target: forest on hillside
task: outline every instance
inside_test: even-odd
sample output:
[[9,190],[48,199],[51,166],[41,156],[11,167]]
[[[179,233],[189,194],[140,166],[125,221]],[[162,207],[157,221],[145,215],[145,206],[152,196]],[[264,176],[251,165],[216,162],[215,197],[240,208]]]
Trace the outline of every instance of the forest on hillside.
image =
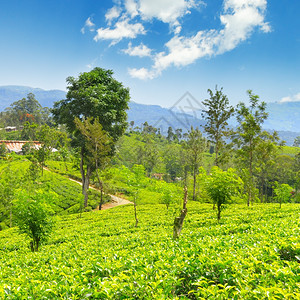
[[[256,202],[264,203],[279,201],[275,191],[282,189],[290,189],[290,196],[283,201],[300,202],[299,189],[300,181],[299,172],[300,160],[299,137],[294,140],[294,147],[284,146],[284,141],[280,141],[276,132],[270,133],[262,129],[263,123],[267,120],[266,105],[252,91],[248,91],[249,105],[241,102],[235,107],[231,106],[222,89],[208,90],[209,98],[203,102],[206,109],[203,114],[206,124],[201,130],[197,127],[185,132],[180,128],[174,129],[170,126],[166,136],[160,130],[145,122],[140,126],[135,126],[134,122],[126,123],[126,112],[128,99],[127,90],[112,80],[111,89],[120,89],[127,100],[115,107],[107,108],[106,99],[101,100],[103,104],[93,107],[94,103],[86,104],[80,97],[77,101],[79,106],[74,108],[72,103],[77,91],[71,86],[66,100],[58,101],[52,109],[42,107],[33,94],[13,103],[0,114],[0,124],[2,128],[0,135],[1,140],[21,140],[29,142],[23,145],[22,152],[31,164],[31,168],[40,169],[43,174],[43,167],[55,161],[62,161],[66,164],[71,164],[80,171],[78,178],[86,181],[84,206],[87,206],[87,194],[90,178],[93,177],[94,183],[104,188],[107,174],[113,168],[127,168],[131,170],[137,165],[142,166],[146,177],[159,178],[165,182],[180,186],[187,185],[189,198],[201,202],[210,202],[204,187],[206,178],[214,167],[226,172],[232,169],[243,182],[242,198],[249,204]],[[3,160],[10,161],[9,157],[13,157],[2,142],[0,154]],[[228,126],[228,120],[234,116],[238,125],[235,130]],[[34,149],[31,142],[37,140],[42,143],[42,148]],[[4,129],[9,125],[15,127],[11,132]],[[115,123],[111,123],[111,111],[114,112]],[[77,79],[71,78],[69,83],[75,85]],[[97,136],[99,142],[91,142]],[[110,78],[111,74],[100,71]],[[90,147],[99,147],[97,151]],[[76,116],[80,118],[74,123]],[[69,104],[70,111],[66,113]],[[86,171],[82,170],[85,164]]]

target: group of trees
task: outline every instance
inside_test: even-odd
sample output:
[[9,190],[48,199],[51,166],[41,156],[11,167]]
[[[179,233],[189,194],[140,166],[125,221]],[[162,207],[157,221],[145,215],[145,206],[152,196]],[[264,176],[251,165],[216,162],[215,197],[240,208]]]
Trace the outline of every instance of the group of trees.
[[38,124],[46,124],[50,125],[53,123],[51,116],[50,109],[46,107],[42,107],[40,103],[35,99],[35,94],[29,93],[26,98],[13,102],[10,107],[6,108],[4,112],[0,112],[0,121],[1,127],[10,126],[14,126],[18,128],[24,124],[28,122],[30,124],[34,123]]
[[[203,134],[199,128],[192,128],[187,132],[177,129],[169,128],[167,136],[162,136],[159,130],[145,122],[141,128],[135,127],[133,123],[119,144],[117,156],[115,162],[129,166],[136,164],[143,164],[149,176],[154,173],[163,173],[165,180],[181,180],[185,183],[190,177],[190,198],[201,200],[202,192],[197,180],[200,166],[204,166],[208,173],[214,165],[226,171],[230,167],[236,168],[238,174],[244,181],[244,193],[247,198],[247,205],[259,200],[263,202],[273,201],[276,182],[280,184],[289,184],[297,191],[299,187],[299,168],[296,157],[281,154],[281,149],[284,143],[280,141],[276,132],[271,133],[263,130],[262,125],[268,116],[265,103],[260,101],[258,96],[251,91],[247,92],[249,99],[249,105],[241,102],[235,107],[231,106],[226,95],[224,95],[223,90],[216,87],[215,91],[208,90],[210,98],[203,101],[206,111],[203,112],[203,117],[206,121],[206,125],[202,128]],[[236,118],[237,127],[229,127],[228,122],[230,118]],[[211,158],[208,151],[212,154]]]
[[[288,184],[293,185],[297,194],[300,183],[299,173],[300,153],[294,158],[284,158],[278,154],[280,144],[276,132],[270,134],[262,129],[263,122],[267,119],[266,104],[260,101],[258,96],[248,91],[249,105],[241,102],[235,107],[231,106],[222,89],[208,90],[209,98],[202,102],[206,109],[202,114],[207,123],[203,128],[203,132],[198,128],[191,127],[188,132],[170,127],[166,136],[161,135],[160,130],[145,122],[142,128],[134,129],[134,123],[130,122],[130,128],[124,136],[127,126],[126,120],[129,98],[129,90],[112,77],[113,71],[96,68],[92,71],[80,74],[78,78],[67,77],[68,91],[65,99],[55,103],[50,115],[48,109],[42,107],[31,93],[27,98],[13,103],[0,117],[4,124],[23,126],[21,137],[29,142],[24,148],[24,153],[31,153],[32,164],[38,163],[42,171],[46,160],[54,148],[66,149],[70,140],[70,147],[78,154],[82,183],[82,192],[84,196],[84,207],[88,204],[88,191],[92,174],[95,174],[101,192],[100,209],[102,204],[103,184],[101,173],[110,163],[121,164],[131,167],[143,166],[149,176],[156,172],[164,174],[164,179],[168,181],[180,181],[186,187],[185,198],[185,206],[188,193],[192,200],[198,200],[204,190],[217,208],[217,215],[219,220],[223,205],[243,189],[249,206],[260,195],[262,202],[268,198],[269,194],[275,192],[278,202],[286,201],[291,189]],[[32,213],[32,204],[37,203],[38,211],[43,211],[43,206],[33,197],[34,202],[28,202],[28,212]],[[33,242],[32,247],[33,251],[38,249],[39,239],[31,231]],[[238,127],[230,128],[227,121],[235,115]],[[29,143],[34,140],[40,140],[41,148],[35,149]],[[288,175],[283,178],[279,170],[284,163]],[[167,202],[171,199],[171,192],[164,191],[164,196]],[[30,232],[28,228],[20,221],[19,226],[25,232]],[[209,175],[201,177],[200,170],[204,167]],[[25,216],[19,213],[19,219],[24,221]],[[55,128],[55,124],[62,126],[64,130]],[[138,223],[135,204],[136,225]],[[138,192],[139,184],[134,182]],[[46,226],[49,222],[43,216]],[[20,205],[27,205],[23,200]],[[289,159],[293,159],[292,165]]]

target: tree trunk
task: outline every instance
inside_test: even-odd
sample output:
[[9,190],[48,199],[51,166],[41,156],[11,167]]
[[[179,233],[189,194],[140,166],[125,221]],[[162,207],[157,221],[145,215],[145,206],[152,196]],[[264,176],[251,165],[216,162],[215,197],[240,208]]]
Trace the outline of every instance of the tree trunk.
[[89,184],[91,173],[91,166],[89,165],[87,165],[86,173],[84,169],[83,154],[83,147],[81,150],[81,155],[80,168],[82,179],[82,193],[84,196],[84,207],[87,207],[88,203],[88,194]]
[[187,199],[188,191],[187,193],[187,188],[185,185],[184,191],[184,195],[183,208],[179,217],[175,217],[174,221],[173,234],[173,239],[178,239],[180,235],[183,226],[183,222],[185,217],[187,213],[187,207],[186,209]]
[[32,252],[38,252],[40,239],[39,237],[35,237],[30,243],[30,247]]
[[85,176],[85,178],[83,186],[84,203],[84,207],[87,207],[88,203],[88,192],[90,179],[91,173],[91,168],[88,164],[87,166],[87,170]]
[[218,166],[219,165],[218,160],[219,149],[218,144],[218,142],[220,141],[216,140],[215,149],[215,155],[216,153],[215,161],[215,165]]
[[217,217],[218,223],[219,223],[221,215],[221,205],[217,205]]
[[195,201],[196,197],[196,167],[194,168],[193,177],[193,201]]
[[136,220],[135,227],[139,226],[138,225],[138,221],[139,223],[137,216],[137,208],[136,199],[137,195],[135,195],[134,198],[134,208],[135,222]]
[[100,199],[99,210],[103,209],[102,208],[103,202],[103,185],[101,181],[100,192],[101,192]]
[[10,228],[12,228],[12,203],[10,203]]
[[282,198],[281,197],[279,198],[280,204],[279,208],[281,209],[282,202]]
[[248,208],[250,205],[250,201],[253,205],[253,199],[252,190],[254,186],[253,177],[253,173],[252,166],[253,158],[252,145],[251,140],[250,143],[250,150],[249,157],[250,155],[249,160],[249,169],[250,185],[251,183],[248,198],[248,204],[247,202]]

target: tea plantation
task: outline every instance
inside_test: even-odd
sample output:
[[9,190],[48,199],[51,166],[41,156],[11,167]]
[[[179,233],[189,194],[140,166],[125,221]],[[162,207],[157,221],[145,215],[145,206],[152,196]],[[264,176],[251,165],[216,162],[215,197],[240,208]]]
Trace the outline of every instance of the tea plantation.
[[56,227],[49,241],[41,247],[39,252],[31,253],[26,237],[18,234],[16,228],[0,231],[0,299],[300,299],[300,228],[299,224],[300,206],[296,204],[284,204],[280,210],[277,204],[255,205],[249,208],[243,205],[230,205],[223,211],[221,222],[217,223],[216,214],[211,205],[189,202],[187,215],[179,241],[172,240],[172,230],[174,215],[172,209],[167,213],[165,205],[138,205],[139,227],[134,227],[133,205],[122,206],[108,210],[88,212],[81,215],[68,215],[57,217]]

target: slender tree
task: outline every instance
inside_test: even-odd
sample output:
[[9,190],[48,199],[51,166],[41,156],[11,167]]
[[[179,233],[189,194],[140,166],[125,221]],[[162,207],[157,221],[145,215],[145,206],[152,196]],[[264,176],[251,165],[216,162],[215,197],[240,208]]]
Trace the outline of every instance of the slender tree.
[[264,196],[268,197],[267,187],[268,189],[268,178],[270,177],[271,167],[274,165],[276,156],[277,156],[279,148],[283,143],[279,144],[279,138],[277,132],[275,131],[271,134],[265,131],[263,131],[261,135],[261,139],[257,147],[255,152],[256,162],[255,175],[258,180],[260,196],[260,201],[264,203]]
[[219,167],[222,161],[221,153],[225,143],[224,138],[229,135],[228,120],[234,113],[234,107],[230,106],[227,96],[223,94],[223,89],[218,90],[216,86],[214,94],[212,90],[208,89],[208,91],[210,98],[203,101],[203,105],[206,107],[206,111],[202,114],[206,121],[204,129],[208,136],[210,142],[215,145],[215,157],[214,164]]
[[[95,171],[101,193],[101,198],[99,204],[99,210],[101,210],[103,202],[103,183],[100,177],[99,171],[104,169],[108,164],[110,160],[112,153],[112,140],[103,129],[97,118],[93,123],[93,118],[89,118],[81,122],[77,117],[75,121],[77,127],[86,140],[86,148],[89,153],[88,157],[89,163]],[[87,206],[87,203],[84,203],[85,207]]]
[[249,182],[246,182],[250,188],[248,190],[248,196],[247,205],[249,206],[254,199],[253,188],[255,186],[253,174],[254,161],[255,157],[255,152],[257,148],[261,141],[262,125],[269,115],[266,111],[266,102],[259,102],[259,96],[253,94],[251,90],[247,91],[249,98],[250,105],[248,108],[245,103],[241,102],[237,105],[236,111],[236,115],[238,126],[233,139],[234,144],[238,147],[237,154],[239,160],[239,164],[241,164],[246,168],[247,172],[246,171]]
[[198,172],[203,160],[203,153],[205,150],[207,146],[207,144],[206,140],[202,135],[201,131],[197,128],[195,130],[192,126],[191,129],[188,134],[188,137],[184,144],[184,147],[186,151],[187,159],[188,164],[192,173],[193,179],[193,198],[191,199],[195,200],[196,198],[196,179]]

